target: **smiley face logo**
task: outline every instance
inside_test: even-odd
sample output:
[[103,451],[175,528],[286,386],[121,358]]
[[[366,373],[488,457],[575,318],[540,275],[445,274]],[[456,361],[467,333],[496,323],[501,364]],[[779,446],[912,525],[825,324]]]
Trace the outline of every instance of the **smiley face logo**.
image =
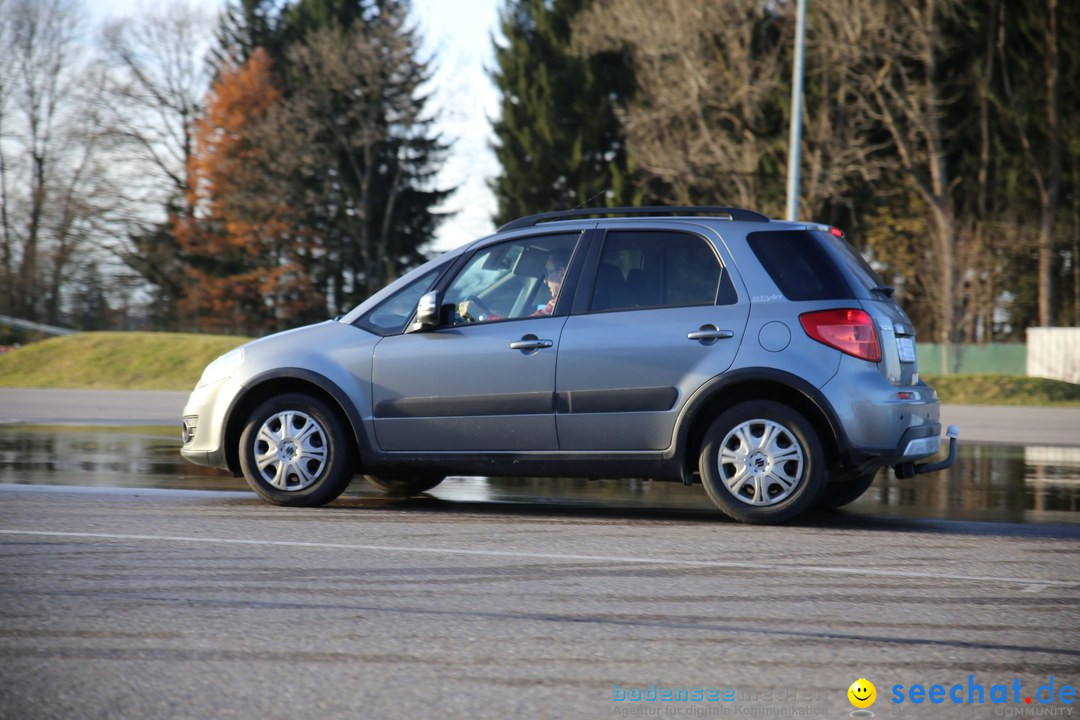
[[864,678],[859,678],[848,688],[848,696],[851,703],[857,708],[868,708],[876,701],[876,689],[874,685]]

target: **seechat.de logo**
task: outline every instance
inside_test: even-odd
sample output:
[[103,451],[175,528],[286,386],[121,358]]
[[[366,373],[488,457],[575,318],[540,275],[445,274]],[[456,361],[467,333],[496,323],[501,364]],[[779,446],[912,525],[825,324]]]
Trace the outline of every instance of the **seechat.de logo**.
[[848,689],[848,697],[853,706],[857,709],[851,713],[851,717],[872,717],[875,715],[868,708],[873,705],[877,697],[875,686],[869,681],[864,678],[860,678],[852,683]]

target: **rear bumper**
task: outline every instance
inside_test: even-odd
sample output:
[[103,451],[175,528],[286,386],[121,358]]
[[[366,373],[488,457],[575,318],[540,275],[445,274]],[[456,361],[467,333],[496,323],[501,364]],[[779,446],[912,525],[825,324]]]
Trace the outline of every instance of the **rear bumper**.
[[954,464],[956,457],[956,446],[959,432],[955,425],[949,425],[947,435],[949,452],[946,458],[936,462],[920,464],[916,462],[939,454],[942,445],[941,428],[939,422],[910,428],[904,433],[895,448],[869,449],[862,448],[852,450],[845,464],[855,469],[860,474],[888,466],[894,467],[897,477],[908,478],[920,474],[945,470]]
[[912,461],[936,455],[941,449],[941,427],[939,421],[910,428],[905,431],[897,445],[895,457],[889,459],[889,464],[908,461]]
[[941,449],[940,405],[935,391],[924,383],[902,386],[892,384],[875,365],[846,355],[835,377],[822,387],[821,391],[834,412],[838,426],[839,462],[844,468],[861,474],[884,466],[911,463],[936,455]]
[[898,478],[911,477],[915,475],[941,471],[949,468],[956,462],[957,444],[959,433],[957,426],[951,424],[946,431],[949,442],[948,453],[945,459],[935,462],[918,464],[910,463],[904,463],[894,466],[894,470]]
[[851,447],[843,460],[845,464],[862,471],[908,462],[913,462],[936,454],[940,449],[941,442],[940,437],[941,428],[940,423],[934,422],[908,428],[901,435],[895,446],[881,447]]

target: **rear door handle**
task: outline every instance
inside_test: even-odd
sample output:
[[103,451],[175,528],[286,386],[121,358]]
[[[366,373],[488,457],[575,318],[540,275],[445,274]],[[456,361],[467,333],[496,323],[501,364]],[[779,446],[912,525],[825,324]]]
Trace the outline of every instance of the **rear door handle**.
[[734,332],[730,330],[721,330],[712,325],[704,325],[696,331],[689,332],[686,337],[691,340],[704,341],[714,341],[722,339],[729,339],[734,337]]
[[518,341],[514,341],[509,344],[510,350],[528,351],[532,351],[549,348],[553,346],[553,340],[539,339],[535,335],[529,334],[524,336]]

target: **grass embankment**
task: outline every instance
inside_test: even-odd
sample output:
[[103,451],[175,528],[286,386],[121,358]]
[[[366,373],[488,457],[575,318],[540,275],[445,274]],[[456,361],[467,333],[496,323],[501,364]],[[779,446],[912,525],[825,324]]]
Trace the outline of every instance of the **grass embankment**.
[[33,343],[0,356],[0,386],[29,387],[164,390],[189,390],[193,388],[203,369],[211,360],[248,340],[244,337],[170,333],[128,332],[87,332]]
[[941,402],[951,404],[1039,406],[1080,406],[1080,384],[1025,376],[994,374],[943,375],[922,375],[925,381],[937,390]]

